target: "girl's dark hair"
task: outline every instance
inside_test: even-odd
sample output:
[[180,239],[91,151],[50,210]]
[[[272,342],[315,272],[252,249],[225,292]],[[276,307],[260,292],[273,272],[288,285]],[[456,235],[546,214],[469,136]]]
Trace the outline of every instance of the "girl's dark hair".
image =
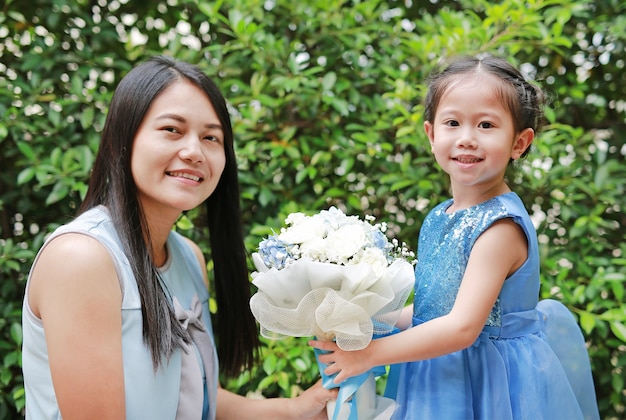
[[[544,122],[544,116],[543,111],[546,99],[542,90],[537,86],[528,82],[519,70],[503,59],[492,56],[488,56],[481,58],[465,56],[454,59],[447,67],[429,76],[428,91],[425,102],[424,120],[433,122],[440,100],[450,86],[464,77],[486,74],[492,75],[502,81],[502,88],[496,88],[503,105],[510,111],[516,131],[519,132],[526,128],[532,128],[537,134],[541,129]],[[522,156],[526,156],[530,149],[526,149]]]
[[162,91],[175,82],[183,79],[190,82],[204,91],[214,108],[224,132],[225,167],[215,191],[205,202],[212,258],[214,265],[215,293],[218,309],[214,326],[221,369],[227,376],[237,376],[243,368],[250,368],[256,359],[259,341],[256,323],[249,309],[250,290],[242,228],[237,167],[234,150],[232,127],[226,101],[217,87],[198,67],[166,57],[158,56],[134,68],[120,81],[110,104],[87,192],[79,213],[99,205],[107,207],[133,270],[141,298],[144,341],[150,350],[155,369],[189,338],[187,333],[176,320],[171,303],[150,255],[150,235],[131,170],[131,154],[136,133],[150,106]]

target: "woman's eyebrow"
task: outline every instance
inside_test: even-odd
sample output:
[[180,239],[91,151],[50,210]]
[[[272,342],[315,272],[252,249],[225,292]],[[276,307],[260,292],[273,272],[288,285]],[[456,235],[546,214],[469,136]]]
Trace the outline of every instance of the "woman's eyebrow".
[[[158,120],[168,119],[172,119],[183,123],[187,121],[185,118],[177,114],[167,113],[159,115],[159,116],[155,118]],[[211,122],[205,124],[205,127],[211,129],[218,129],[223,131],[223,126],[219,123],[215,123]]]

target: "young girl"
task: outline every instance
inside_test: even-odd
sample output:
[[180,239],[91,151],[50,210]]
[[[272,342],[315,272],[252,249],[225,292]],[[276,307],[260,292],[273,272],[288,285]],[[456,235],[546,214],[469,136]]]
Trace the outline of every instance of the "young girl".
[[375,340],[363,351],[345,352],[332,343],[312,341],[312,346],[332,352],[319,357],[327,366],[325,374],[336,374],[335,383],[379,365],[402,363],[394,419],[564,419],[599,418],[589,363],[582,336],[572,316],[564,306],[552,300],[539,302],[539,255],[535,229],[520,198],[511,191],[505,180],[505,172],[509,163],[525,156],[542,122],[543,95],[537,87],[527,82],[521,74],[504,60],[489,58],[462,58],[432,77],[427,95],[424,127],[436,160],[450,177],[452,198],[436,206],[425,219],[419,236],[414,305],[406,309],[398,325],[403,331],[395,335]]
[[[296,399],[250,400],[219,388],[217,352],[226,375],[233,376],[252,363],[258,342],[256,325],[249,309],[250,288],[240,219],[238,181],[232,130],[226,103],[216,86],[197,67],[158,56],[130,71],[117,87],[109,108],[88,191],[77,218],[54,232],[40,250],[28,280],[23,309],[23,366],[27,419],[165,419],[324,418],[326,402],[334,395],[317,384]],[[205,206],[216,281],[218,353],[214,344],[208,301],[206,264],[198,245],[171,230],[182,212],[201,205]]]

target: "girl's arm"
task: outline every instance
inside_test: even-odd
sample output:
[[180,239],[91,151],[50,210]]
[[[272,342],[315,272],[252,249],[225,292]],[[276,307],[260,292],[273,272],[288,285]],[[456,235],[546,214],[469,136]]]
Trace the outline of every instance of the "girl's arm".
[[505,279],[522,265],[527,257],[527,240],[521,228],[510,219],[504,219],[496,222],[479,237],[472,249],[463,279],[454,305],[450,313],[394,335],[372,341],[368,347],[359,351],[342,351],[332,342],[311,341],[311,345],[319,349],[333,351],[318,358],[323,363],[329,365],[325,370],[327,376],[339,372],[335,379],[335,383],[339,383],[348,378],[362,373],[376,366],[427,359],[436,357],[464,349],[474,342],[482,330],[499,294]]
[[217,419],[239,419],[244,420],[249,419],[253,420],[270,418],[275,420],[298,419],[311,419],[320,420],[327,419],[326,410],[327,402],[336,398],[338,389],[330,390],[323,388],[320,381],[295,398],[283,398],[251,399],[232,393],[221,388],[218,388]]
[[51,241],[42,251],[33,269],[28,291],[31,310],[42,320],[45,333],[52,379],[61,414],[65,420],[92,418],[105,419],[125,419],[125,403],[122,353],[121,306],[122,294],[116,271],[110,255],[95,239],[82,234],[65,234]]

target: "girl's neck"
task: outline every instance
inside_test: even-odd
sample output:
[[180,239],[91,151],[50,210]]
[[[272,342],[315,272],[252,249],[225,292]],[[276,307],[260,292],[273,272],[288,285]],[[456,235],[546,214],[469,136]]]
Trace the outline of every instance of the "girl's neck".
[[464,186],[457,186],[456,188],[452,185],[452,193],[453,203],[448,210],[449,213],[469,208],[484,202],[494,197],[507,193],[512,191],[504,181],[502,183],[488,188],[476,188]]

